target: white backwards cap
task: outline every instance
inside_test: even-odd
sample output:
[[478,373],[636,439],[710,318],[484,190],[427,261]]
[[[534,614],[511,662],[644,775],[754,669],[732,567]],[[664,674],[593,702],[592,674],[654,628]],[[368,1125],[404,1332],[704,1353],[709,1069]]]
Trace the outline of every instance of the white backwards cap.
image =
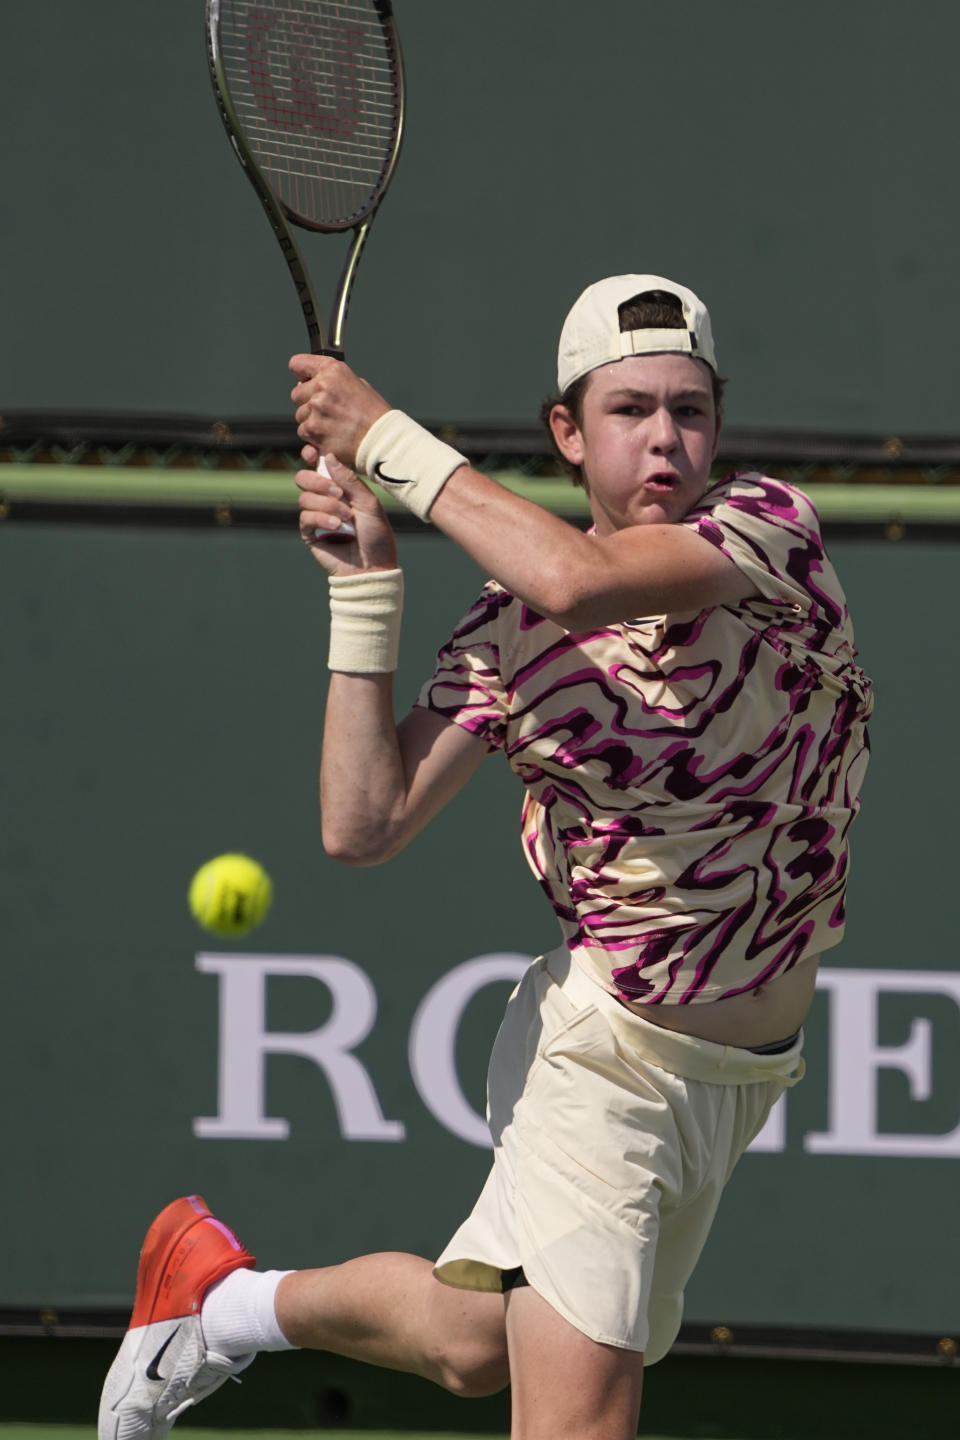
[[[690,290],[665,278],[654,275],[623,275],[604,279],[588,287],[570,310],[561,332],[558,355],[558,386],[561,394],[578,379],[598,367],[631,355],[669,352],[684,353],[703,360],[717,373],[717,366],[709,314],[703,302]],[[681,301],[686,328],[646,329],[624,332],[620,331],[619,306],[650,291],[665,291]]]

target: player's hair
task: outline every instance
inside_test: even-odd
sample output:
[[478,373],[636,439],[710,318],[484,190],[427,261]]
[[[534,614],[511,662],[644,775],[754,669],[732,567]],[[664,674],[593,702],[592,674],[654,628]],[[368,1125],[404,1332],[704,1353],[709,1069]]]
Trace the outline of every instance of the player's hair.
[[[642,329],[659,329],[686,328],[686,323],[680,298],[661,289],[644,293],[622,303],[619,308],[620,331],[625,332]],[[585,486],[581,467],[573,464],[564,457],[557,447],[549,423],[550,413],[556,405],[563,405],[569,410],[579,428],[582,424],[584,396],[592,371],[574,381],[561,395],[550,395],[541,406],[540,417],[547,429],[555,455],[576,486]],[[725,380],[716,375],[711,367],[710,372],[715,408],[718,418],[721,414]]]

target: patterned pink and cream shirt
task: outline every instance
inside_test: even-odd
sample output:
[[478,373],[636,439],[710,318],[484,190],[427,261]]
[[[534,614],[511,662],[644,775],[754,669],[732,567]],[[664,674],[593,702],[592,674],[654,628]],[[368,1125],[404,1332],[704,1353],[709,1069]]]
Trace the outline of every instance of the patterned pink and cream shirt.
[[844,594],[824,550],[816,512],[806,495],[786,483],[748,472],[717,482],[682,522],[724,552],[756,584],[756,596],[732,606],[645,617],[582,633],[566,632],[491,581],[455,631],[417,701],[502,750],[525,787],[521,837],[527,859],[553,907],[574,958],[609,991],[640,1003],[701,1003],[742,993],[839,942],[843,933],[849,838],[869,749],[865,726],[873,704],[870,683],[858,666]]

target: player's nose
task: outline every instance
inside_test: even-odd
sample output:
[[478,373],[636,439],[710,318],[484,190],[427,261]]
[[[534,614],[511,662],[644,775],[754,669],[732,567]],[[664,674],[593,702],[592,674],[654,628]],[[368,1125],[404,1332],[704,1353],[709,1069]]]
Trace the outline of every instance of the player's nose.
[[651,417],[651,442],[652,448],[661,453],[668,452],[677,446],[678,441],[677,430],[673,415],[667,407],[659,406]]

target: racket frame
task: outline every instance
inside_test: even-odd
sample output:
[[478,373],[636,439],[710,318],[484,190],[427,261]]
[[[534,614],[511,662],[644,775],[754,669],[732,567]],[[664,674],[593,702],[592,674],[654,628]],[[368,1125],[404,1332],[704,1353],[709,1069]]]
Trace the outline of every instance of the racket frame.
[[[394,69],[396,102],[396,126],[394,143],[379,185],[362,212],[338,223],[319,223],[294,214],[272,190],[245,139],[242,126],[232,103],[219,41],[221,0],[206,0],[207,59],[218,110],[236,156],[260,200],[293,280],[308,332],[311,353],[344,359],[343,340],[348,306],[359,263],[374,216],[393,177],[404,133],[405,119],[405,77],[391,0],[372,0],[386,34]],[[354,231],[335,291],[328,329],[324,329],[319,302],[310,274],[290,225],[323,233]]]

